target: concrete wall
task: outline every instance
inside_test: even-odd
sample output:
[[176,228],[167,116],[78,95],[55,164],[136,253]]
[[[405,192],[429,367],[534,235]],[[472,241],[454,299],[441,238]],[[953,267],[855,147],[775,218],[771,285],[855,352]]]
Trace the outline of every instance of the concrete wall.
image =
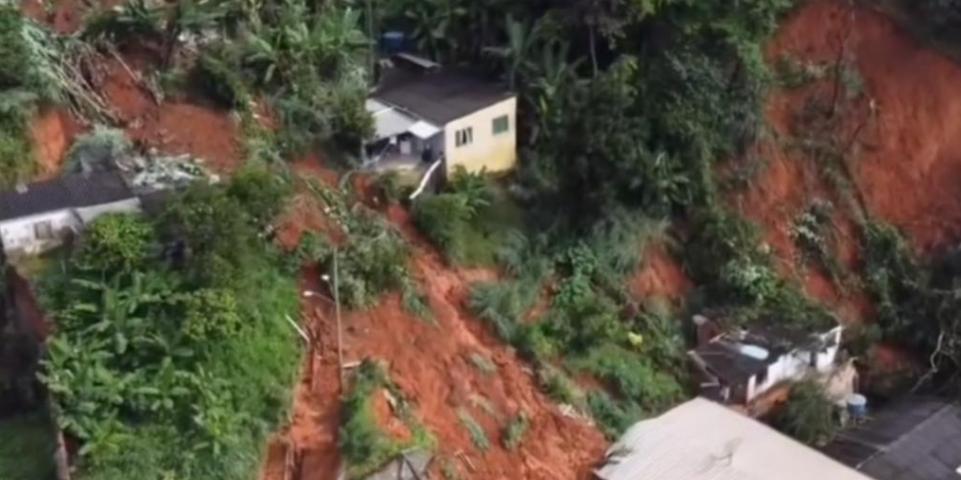
[[842,328],[839,326],[822,335],[822,340],[828,348],[814,351],[799,349],[783,355],[775,362],[769,365],[766,378],[762,381],[756,381],[753,377],[748,392],[748,402],[778,384],[788,381],[799,381],[814,371],[822,373],[828,372],[834,369],[841,338]]
[[[34,254],[60,244],[66,232],[79,230],[81,224],[79,218],[75,216],[72,210],[65,209],[52,212],[0,222],[0,236],[2,236],[4,251],[8,253],[15,253]],[[54,238],[47,240],[40,240],[36,238],[35,225],[47,221],[51,222]]]
[[[516,96],[449,123],[444,128],[444,145],[447,162],[446,170],[449,175],[460,165],[470,172],[479,172],[485,169],[491,173],[503,172],[513,168],[517,161],[517,145]],[[456,141],[456,132],[469,127],[473,129],[473,141],[469,144],[458,147]],[[497,135],[493,134],[493,120],[504,115],[508,116],[509,130]]]
[[[140,201],[136,198],[132,198],[110,203],[75,209],[67,209],[0,222],[0,238],[3,242],[3,250],[10,254],[24,254],[28,255],[37,254],[60,245],[69,233],[82,231],[84,225],[107,213],[134,213],[140,211]],[[36,225],[47,220],[51,223],[53,237],[49,239],[37,239],[36,234]]]
[[109,213],[136,213],[140,212],[140,200],[137,198],[132,198],[111,203],[92,206],[90,207],[77,208],[76,213],[85,224],[88,224],[100,216]]

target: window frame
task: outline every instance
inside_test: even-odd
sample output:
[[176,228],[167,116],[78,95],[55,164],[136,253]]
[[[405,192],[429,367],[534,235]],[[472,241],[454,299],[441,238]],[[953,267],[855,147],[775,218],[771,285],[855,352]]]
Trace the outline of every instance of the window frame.
[[469,145],[473,143],[473,127],[465,127],[460,129],[455,132],[455,146],[459,148]]
[[53,227],[53,222],[50,220],[42,220],[44,221],[39,221],[33,224],[33,229],[34,237],[39,240],[49,240],[54,238]]
[[[493,119],[492,122],[492,132],[494,136],[502,135],[511,131],[511,126],[510,117],[508,114],[504,114]],[[498,122],[503,122],[502,129],[498,130]]]

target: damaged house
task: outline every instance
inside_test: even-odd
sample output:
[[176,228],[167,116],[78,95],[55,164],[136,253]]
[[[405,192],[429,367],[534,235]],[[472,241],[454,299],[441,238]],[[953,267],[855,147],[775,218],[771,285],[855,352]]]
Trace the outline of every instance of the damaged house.
[[699,334],[699,346],[688,353],[700,379],[701,395],[726,404],[747,405],[776,386],[801,380],[813,374],[825,374],[834,371],[841,340],[842,327],[836,324],[814,332],[795,329],[773,327],[725,328],[704,317],[698,316],[695,321]]
[[0,192],[0,242],[6,255],[28,255],[41,253],[61,245],[69,238],[98,217],[108,213],[120,213],[139,212],[140,200],[131,190],[120,173],[112,171],[69,175],[54,179],[19,186],[14,190]]

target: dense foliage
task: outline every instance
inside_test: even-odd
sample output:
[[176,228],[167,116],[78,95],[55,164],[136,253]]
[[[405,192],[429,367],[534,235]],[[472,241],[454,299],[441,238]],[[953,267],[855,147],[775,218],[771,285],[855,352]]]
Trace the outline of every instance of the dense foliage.
[[[78,477],[94,479],[128,478],[131,471],[151,472],[161,478],[250,478],[258,465],[265,436],[287,410],[298,350],[297,341],[284,317],[297,314],[297,286],[283,273],[278,255],[257,234],[274,206],[268,207],[244,187],[253,182],[264,186],[278,181],[268,173],[250,171],[224,188],[198,184],[171,201],[165,214],[155,221],[131,215],[108,215],[97,220],[42,284],[41,294],[59,329],[52,341],[43,379],[53,395],[59,422],[67,434],[81,442]],[[282,191],[282,187],[265,188],[261,192]],[[267,194],[277,202],[281,197]]]

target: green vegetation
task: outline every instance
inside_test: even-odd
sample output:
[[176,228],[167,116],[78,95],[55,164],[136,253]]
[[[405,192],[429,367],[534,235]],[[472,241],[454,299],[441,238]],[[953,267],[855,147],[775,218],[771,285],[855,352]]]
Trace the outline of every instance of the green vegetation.
[[[409,247],[399,233],[380,216],[358,203],[349,206],[351,195],[311,182],[310,187],[346,236],[346,240],[337,250],[339,292],[341,301],[350,308],[363,308],[373,306],[383,293],[400,290],[407,309],[423,318],[430,318],[430,311],[425,297],[420,293],[408,267]],[[298,250],[301,255],[311,255],[312,261],[319,262],[332,285],[334,249],[315,236],[307,236]]]
[[[396,387],[391,383],[385,370],[379,365],[368,360],[360,365],[349,392],[343,400],[339,438],[340,449],[348,465],[348,477],[352,479],[364,478],[373,473],[402,452],[419,448],[432,449],[434,440],[414,417]],[[389,437],[378,424],[372,403],[375,395],[383,395],[385,391],[390,392],[398,403],[396,410],[400,412],[401,420],[411,429],[413,436],[411,440],[404,442]]]
[[506,237],[522,226],[522,215],[506,191],[480,174],[469,174],[461,168],[453,176],[442,193],[420,197],[413,205],[412,212],[415,224],[432,242],[442,250],[449,261],[456,264],[470,266],[492,265],[496,263],[497,249],[507,241]]
[[481,451],[486,451],[490,449],[491,445],[486,433],[483,428],[473,417],[467,410],[462,408],[458,410],[457,414],[462,424],[467,430],[474,445]]
[[522,412],[510,419],[504,430],[502,437],[502,441],[505,448],[511,451],[516,450],[520,445],[530,425],[530,419],[526,412]]
[[296,315],[298,292],[294,281],[282,273],[280,256],[257,235],[276,206],[262,203],[282,188],[258,188],[259,195],[250,195],[249,184],[265,185],[279,181],[269,173],[249,171],[224,187],[196,184],[173,201],[157,221],[126,215],[109,215],[96,220],[58,269],[51,270],[39,289],[47,309],[57,319],[58,331],[51,344],[43,380],[55,400],[57,420],[66,433],[80,441],[77,479],[126,479],[131,471],[156,472],[162,476],[194,478],[248,479],[257,469],[266,435],[286,416],[299,353],[297,338],[283,317]]
[[53,431],[46,411],[38,411],[25,415],[13,417],[0,420],[0,436],[3,440],[0,444],[0,470],[5,480],[51,480],[55,478],[54,455],[56,448]]
[[823,446],[831,440],[839,427],[838,414],[835,407],[826,397],[821,385],[812,381],[805,381],[792,386],[788,400],[775,421],[778,428],[785,433],[800,441],[813,446]]

